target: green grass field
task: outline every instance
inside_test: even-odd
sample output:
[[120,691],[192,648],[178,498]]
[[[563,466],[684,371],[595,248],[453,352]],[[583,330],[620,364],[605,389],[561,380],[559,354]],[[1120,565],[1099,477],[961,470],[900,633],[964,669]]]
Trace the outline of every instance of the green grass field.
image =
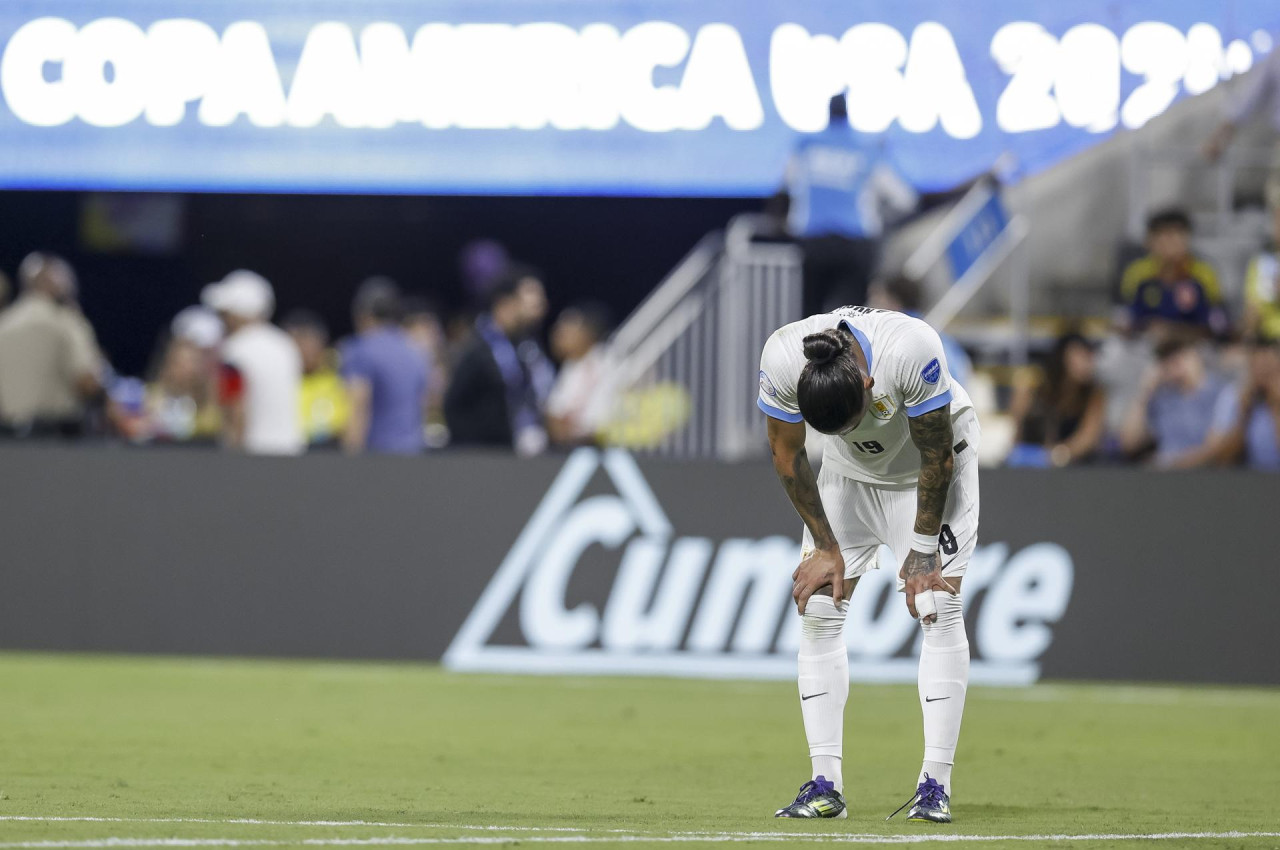
[[[847,719],[845,772],[851,819],[819,822],[775,821],[771,815],[809,774],[793,684],[636,679],[532,678],[451,674],[430,666],[6,654],[0,665],[0,847],[402,846],[471,844],[756,843],[775,845],[838,841],[882,843],[964,836],[981,848],[1053,843],[1057,847],[1278,847],[1280,839],[1280,690],[1046,685],[1020,690],[972,689],[955,781],[952,827],[883,821],[913,790],[921,747],[915,687],[853,686]],[[1035,838],[1027,837],[1232,832],[1269,834],[1186,838]]]

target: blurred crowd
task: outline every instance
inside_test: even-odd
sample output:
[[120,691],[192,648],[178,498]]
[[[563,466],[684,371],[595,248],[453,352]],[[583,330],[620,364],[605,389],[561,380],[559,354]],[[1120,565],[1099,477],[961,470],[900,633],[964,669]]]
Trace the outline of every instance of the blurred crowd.
[[1172,208],[1149,217],[1144,255],[1126,266],[1115,290],[1115,312],[1110,333],[1096,342],[1076,331],[1059,337],[1042,368],[1022,371],[1014,381],[1009,411],[1016,442],[1005,463],[1014,466],[1054,466],[1106,462],[1142,463],[1167,470],[1236,464],[1280,472],[1280,253],[1280,203],[1273,203],[1273,236],[1270,246],[1253,258],[1248,267],[1242,310],[1235,317],[1225,304],[1214,267],[1191,250],[1192,221],[1184,211]]
[[[351,303],[353,334],[335,343],[323,318],[309,310],[292,310],[276,320],[272,284],[254,272],[240,269],[203,288],[199,303],[178,312],[158,342],[151,369],[143,376],[117,375],[99,348],[92,326],[79,308],[76,271],[57,255],[33,253],[17,268],[16,297],[0,314],[0,435],[8,439],[102,437],[139,445],[215,445],[254,454],[296,454],[310,450],[410,454],[452,446],[498,447],[525,456],[599,441],[615,408],[614,367],[606,348],[610,322],[604,309],[586,303],[563,309],[544,335],[549,305],[544,281],[536,270],[504,261],[473,289],[475,311],[447,320],[422,296],[406,295],[390,278],[373,277],[357,285]],[[1223,303],[1214,269],[1191,250],[1191,221],[1185,213],[1171,209],[1150,217],[1145,254],[1128,265],[1116,286],[1112,331],[1097,341],[1075,331],[1061,335],[1043,363],[1013,375],[1005,411],[1014,434],[1006,465],[1040,467],[1129,462],[1167,469],[1233,465],[1280,471],[1280,252],[1280,211],[1274,216],[1274,243],[1249,265],[1244,311],[1234,318]],[[868,304],[918,315],[922,310],[920,288],[906,277],[871,284]],[[976,371],[962,347],[943,334],[949,365],[957,380],[967,385]]]
[[[415,454],[449,445],[503,448],[525,456],[594,442],[611,407],[610,363],[604,346],[610,322],[604,309],[587,303],[563,309],[543,338],[549,308],[544,281],[536,270],[508,261],[498,246],[489,246],[497,261],[469,271],[474,309],[447,322],[427,298],[404,293],[391,278],[373,277],[357,285],[351,304],[353,334],[334,342],[325,321],[314,311],[294,310],[276,319],[276,297],[271,283],[255,272],[240,269],[203,288],[199,302],[176,314],[159,340],[147,375],[118,375],[99,347],[93,328],[79,307],[77,275],[68,261],[46,252],[28,255],[17,269],[16,299],[0,313],[0,438],[102,438],[142,445],[212,445],[253,454],[294,455],[311,450],[340,450],[350,453]],[[9,283],[0,277],[0,307],[9,299]]]
[[1113,460],[1143,462],[1165,470],[1240,464],[1256,469],[1280,471],[1280,51],[1273,51],[1230,101],[1223,121],[1209,136],[1202,153],[1211,162],[1221,157],[1244,125],[1255,117],[1266,117],[1273,147],[1263,195],[1271,216],[1271,238],[1248,263],[1242,300],[1226,304],[1214,265],[1192,251],[1192,218],[1182,209],[1170,209],[1151,216],[1146,225],[1145,254],[1125,267],[1115,292],[1116,311],[1112,331],[1098,346],[1077,333],[1060,337],[1039,380],[1025,381],[1018,387],[1011,409],[1017,444],[1007,460],[1012,465],[1063,465]]

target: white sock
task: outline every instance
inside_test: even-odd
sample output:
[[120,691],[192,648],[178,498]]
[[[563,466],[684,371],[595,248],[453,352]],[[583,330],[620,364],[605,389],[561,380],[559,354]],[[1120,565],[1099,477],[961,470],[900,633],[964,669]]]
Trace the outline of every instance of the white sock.
[[970,666],[969,646],[965,630],[961,597],[942,592],[936,592],[937,622],[922,625],[924,637],[921,650],[918,683],[924,730],[924,759],[918,782],[923,782],[926,773],[944,787],[946,793],[952,796],[951,774],[962,720]]
[[848,653],[843,634],[843,625],[848,606],[847,600],[837,607],[831,597],[815,595],[809,599],[802,620],[802,635],[798,658],[798,680],[803,720],[812,762],[812,778],[822,776],[834,783],[837,790],[843,790],[842,769],[842,748],[844,712],[849,690]]

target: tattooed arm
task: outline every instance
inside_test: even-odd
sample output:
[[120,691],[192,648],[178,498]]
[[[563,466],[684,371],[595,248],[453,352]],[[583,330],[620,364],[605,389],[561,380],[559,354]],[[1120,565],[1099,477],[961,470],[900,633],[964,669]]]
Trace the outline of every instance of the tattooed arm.
[[814,551],[806,556],[793,574],[793,597],[802,615],[810,596],[828,586],[834,601],[839,604],[844,595],[844,561],[822,504],[815,476],[805,450],[806,429],[803,422],[787,423],[770,417],[768,421],[768,437],[775,470],[791,502],[810,532],[814,542]]
[[[949,405],[944,406],[909,420],[910,435],[921,456],[921,467],[917,487],[917,508],[914,531],[918,535],[931,537],[936,541],[941,529],[942,519],[954,467],[952,426]],[[923,591],[937,589],[955,594],[954,589],[941,576],[941,562],[935,545],[930,553],[924,553],[912,548],[906,556],[900,574],[906,583],[906,602],[911,615],[916,618],[915,595]],[[924,621],[931,622],[937,617],[929,616]]]

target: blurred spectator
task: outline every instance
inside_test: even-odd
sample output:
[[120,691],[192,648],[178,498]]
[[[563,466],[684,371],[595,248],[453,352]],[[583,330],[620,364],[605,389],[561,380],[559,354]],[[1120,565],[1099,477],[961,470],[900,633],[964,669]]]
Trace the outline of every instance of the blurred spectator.
[[[900,312],[918,318],[923,318],[923,301],[920,284],[904,275],[900,274],[892,277],[887,281],[872,288],[869,294],[868,306]],[[938,331],[951,377],[962,386],[968,384],[972,369],[972,362],[964,348],[951,335]]]
[[1025,383],[1017,386],[1009,411],[1016,428],[1016,444],[1007,461],[1009,466],[1061,466],[1084,462],[1092,458],[1100,446],[1104,433],[1105,395],[1095,378],[1095,360],[1092,346],[1082,335],[1066,334],[1058,340],[1048,362],[1044,380],[1035,388]]
[[33,253],[25,258],[19,268],[20,297],[0,315],[0,433],[10,436],[76,436],[83,432],[86,401],[100,394],[103,364],[93,331],[79,310],[64,303],[73,300],[76,289],[75,272],[65,260],[51,254]]
[[487,311],[476,320],[476,334],[461,352],[445,396],[445,413],[452,445],[502,446],[527,456],[545,450],[547,438],[542,419],[542,408],[534,374],[538,358],[522,355],[518,349],[545,314],[545,297],[540,306],[536,297],[527,291],[532,288],[516,276],[508,276],[493,286]]
[[343,448],[350,453],[371,452],[405,454],[419,453],[424,449],[423,410],[429,384],[426,363],[400,325],[399,293],[395,284],[387,278],[376,277],[363,282],[353,301],[353,317],[357,335],[341,347],[341,371],[346,383],[352,413],[343,440]]
[[818,133],[805,135],[797,142],[789,162],[785,180],[789,197],[789,231],[800,242],[804,253],[803,267],[805,315],[814,314],[839,304],[863,304],[878,259],[879,241],[883,233],[885,213],[902,214],[913,210],[919,199],[914,189],[894,170],[875,142],[854,131],[849,124],[846,97],[840,93],[830,98],[828,128]]
[[252,271],[236,270],[220,282],[208,285],[202,293],[203,304],[218,313],[227,331],[221,349],[219,400],[223,408],[223,441],[226,446],[255,454],[299,454],[305,449],[305,442],[298,416],[301,361],[297,347],[286,333],[268,322],[275,305],[274,292],[266,280]]
[[482,306],[488,303],[488,297],[493,285],[509,273],[511,262],[506,248],[494,239],[476,239],[463,246],[458,259],[459,269],[469,301],[473,304]]
[[1243,322],[1244,335],[1246,339],[1261,338],[1274,341],[1280,339],[1280,206],[1274,211],[1271,249],[1258,254],[1251,262],[1247,270],[1245,286],[1245,310]]
[[1251,353],[1248,372],[1244,380],[1223,390],[1218,400],[1213,423],[1213,433],[1218,445],[1219,459],[1229,463],[1242,461],[1251,468],[1269,471],[1280,471],[1280,342],[1273,340],[1255,346]]
[[157,376],[145,389],[145,431],[126,436],[163,442],[216,442],[221,430],[220,414],[202,350],[197,344],[180,336],[175,336],[168,342]]
[[402,325],[409,340],[422,357],[428,375],[428,383],[423,415],[427,447],[432,448],[443,447],[448,441],[448,432],[444,422],[443,402],[445,388],[448,383],[448,370],[447,343],[445,330],[438,311],[427,299],[420,296],[412,296],[404,298],[402,306]]
[[1127,314],[1122,323],[1131,329],[1141,331],[1153,327],[1165,330],[1170,326],[1183,329],[1193,328],[1206,334],[1220,335],[1228,330],[1216,274],[1210,265],[1194,256],[1191,251],[1192,226],[1189,216],[1181,209],[1171,209],[1153,214],[1148,220],[1146,240],[1147,255],[1133,262],[1125,269],[1122,277],[1120,297]]
[[2,271],[0,271],[0,311],[9,303],[12,288],[8,276]]
[[303,374],[299,395],[299,412],[301,424],[309,447],[336,446],[345,432],[350,415],[350,405],[345,385],[337,367],[338,355],[329,345],[329,331],[323,320],[316,314],[307,310],[294,310],[282,322],[282,327],[292,338],[299,351]]
[[193,306],[180,311],[171,322],[168,336],[164,340],[148,383],[129,377],[115,378],[108,390],[107,416],[114,432],[134,443],[166,443],[215,442],[221,433],[221,419],[216,397],[217,349],[222,337],[223,325],[217,314],[205,307]]
[[1146,378],[1142,389],[1132,405],[1121,436],[1122,448],[1131,455],[1138,455],[1148,449],[1154,449],[1153,464],[1160,468],[1190,468],[1209,464],[1215,459],[1216,448],[1208,439],[1213,421],[1216,402],[1222,390],[1222,383],[1210,374],[1198,347],[1185,337],[1173,337],[1161,342],[1156,349],[1156,364]]
[[1255,68],[1244,80],[1242,89],[1228,108],[1226,120],[1217,128],[1205,146],[1205,154],[1211,160],[1217,160],[1231,143],[1238,129],[1265,106],[1269,107],[1268,116],[1272,130],[1276,133],[1271,169],[1266,185],[1267,204],[1276,216],[1280,218],[1280,50],[1272,50],[1260,66]]
[[551,330],[550,341],[553,356],[560,362],[560,369],[547,401],[547,427],[552,442],[563,447],[595,443],[598,434],[613,414],[615,396],[611,384],[611,363],[604,340],[609,330],[608,312],[601,305],[586,304],[570,307],[561,312]]
[[205,352],[214,352],[220,344],[223,336],[224,328],[216,312],[204,306],[191,306],[180,311],[171,322],[170,329],[172,336],[190,343]]
[[1104,429],[1109,448],[1116,449],[1115,439],[1123,432],[1133,400],[1142,390],[1145,380],[1154,366],[1154,356],[1151,340],[1144,336],[1114,333],[1107,336],[1101,343],[1096,354],[1096,374],[1106,396]]
[[526,266],[514,266],[510,273],[517,283],[517,294],[521,301],[521,308],[526,324],[525,330],[517,345],[517,351],[530,376],[539,410],[543,410],[555,379],[555,369],[537,337],[548,315],[548,303],[545,286],[540,273]]

